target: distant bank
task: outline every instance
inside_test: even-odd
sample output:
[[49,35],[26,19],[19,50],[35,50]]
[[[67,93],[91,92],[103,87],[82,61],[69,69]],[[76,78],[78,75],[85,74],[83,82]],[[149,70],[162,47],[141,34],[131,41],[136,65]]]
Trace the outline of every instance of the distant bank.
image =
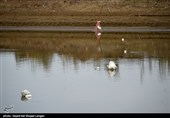
[[97,20],[102,21],[101,25],[106,26],[145,26],[155,27],[162,26],[170,26],[170,0],[139,0],[141,1],[135,0],[40,0],[2,0],[0,3],[0,26],[93,26]]

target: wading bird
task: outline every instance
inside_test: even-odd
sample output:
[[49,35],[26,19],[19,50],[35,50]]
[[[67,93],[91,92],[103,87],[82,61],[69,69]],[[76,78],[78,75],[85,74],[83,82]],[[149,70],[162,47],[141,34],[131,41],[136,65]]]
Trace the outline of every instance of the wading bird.
[[96,38],[99,39],[100,39],[101,33],[101,29],[100,22],[102,21],[97,21],[96,23],[95,30]]
[[97,20],[95,29],[97,32],[101,32],[101,27],[100,22],[102,21],[98,21]]

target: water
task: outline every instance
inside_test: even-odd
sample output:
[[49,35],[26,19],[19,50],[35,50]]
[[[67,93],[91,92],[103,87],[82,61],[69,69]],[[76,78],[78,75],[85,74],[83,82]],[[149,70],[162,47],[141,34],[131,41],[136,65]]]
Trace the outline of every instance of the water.
[[[170,48],[169,44],[170,42],[168,34],[159,34],[155,39],[155,34],[149,35],[147,41],[144,34],[140,34],[139,37],[144,37],[137,40],[133,38],[132,34],[115,34],[113,37],[112,34],[103,35],[102,33],[100,40],[96,40],[93,34],[68,34],[66,36],[55,34],[31,34],[27,35],[22,33],[14,33],[13,38],[22,41],[30,37],[31,37],[30,42],[34,49],[34,41],[41,37],[46,43],[46,39],[54,42],[48,47],[47,43],[45,49],[46,50],[32,49],[28,46],[27,49],[23,49],[20,45],[13,42],[12,43],[11,49],[4,48],[0,50],[1,66],[1,113],[9,112],[10,113],[170,113],[170,54],[168,50]],[[115,71],[109,72],[106,68],[106,64],[108,64],[110,60],[114,61],[119,68]],[[25,89],[30,91],[32,96],[31,99],[24,101],[21,98],[21,92]],[[1,34],[4,40],[10,40],[10,35]],[[86,40],[84,43],[81,37],[86,35]],[[64,45],[62,42],[57,45],[59,40],[65,41]],[[124,36],[124,42],[122,42],[120,36]],[[15,43],[20,49],[14,49]],[[123,50],[127,50],[126,54]],[[73,41],[74,46],[71,45]],[[58,47],[53,48],[54,45]],[[7,111],[4,111],[5,107]]]
[[[0,29],[0,31],[5,31],[3,30],[8,31],[55,31],[64,32],[62,31],[67,32],[94,32],[94,27],[85,26],[81,27],[83,26],[72,27],[74,26],[1,26]],[[102,27],[102,32],[170,32],[170,28],[168,27],[131,27],[133,26],[129,27],[117,27],[106,26]]]

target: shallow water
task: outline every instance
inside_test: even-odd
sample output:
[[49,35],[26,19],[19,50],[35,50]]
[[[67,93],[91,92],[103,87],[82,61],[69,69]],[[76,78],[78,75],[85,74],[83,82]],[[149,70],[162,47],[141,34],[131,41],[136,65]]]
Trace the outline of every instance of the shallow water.
[[[163,34],[161,38],[165,37],[165,39],[158,39],[161,37],[145,40],[138,40],[128,39],[127,34],[123,43],[121,39],[113,39],[104,41],[105,38],[101,36],[99,43],[95,38],[85,42],[75,40],[76,36],[69,40],[73,41],[77,48],[75,50],[70,44],[65,43],[64,47],[56,50],[18,49],[1,49],[0,53],[1,63],[1,112],[18,113],[95,113],[148,113],[170,113],[170,65],[169,38]],[[30,91],[32,96],[30,100],[23,101],[21,98],[21,92],[25,89]],[[114,61],[119,68],[115,71],[107,71],[106,66],[110,60]],[[39,36],[34,37],[30,35],[35,41]],[[2,37],[7,40],[7,35]],[[64,38],[60,35],[58,36],[63,40]],[[106,38],[111,37],[111,35],[107,35]],[[5,107],[10,109],[4,111]],[[48,35],[48,38],[55,38]],[[27,37],[21,33],[22,37]],[[123,50],[127,50],[126,54]],[[88,39],[91,36],[87,35]],[[85,48],[79,48],[85,46]],[[17,39],[16,34],[15,37]]]
[[[80,26],[72,27],[74,26],[1,26],[0,29],[0,31],[5,31],[3,30],[8,31],[52,31],[69,32],[94,32],[94,27],[88,26],[84,27]],[[141,27],[132,27],[134,26],[128,27],[116,27],[106,26],[102,26],[102,32],[170,32],[170,27],[145,27],[147,26]]]

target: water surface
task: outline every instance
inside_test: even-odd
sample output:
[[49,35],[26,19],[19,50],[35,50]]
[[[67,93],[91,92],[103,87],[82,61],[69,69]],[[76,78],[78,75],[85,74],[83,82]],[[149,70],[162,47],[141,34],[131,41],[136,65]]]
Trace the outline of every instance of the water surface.
[[[170,113],[170,59],[169,44],[170,42],[168,34],[146,34],[120,34],[102,34],[99,40],[96,40],[94,34],[71,34],[67,33],[58,35],[49,33],[45,34],[31,33],[33,34],[15,33],[12,38],[4,33],[1,34],[3,42],[0,44],[7,48],[1,48],[0,54],[1,62],[1,112],[4,113],[4,108],[7,107],[14,106],[7,112],[14,113],[144,113]],[[21,101],[21,92],[25,89],[30,91],[32,95],[32,99],[25,101]],[[114,61],[119,68],[115,71],[107,71],[106,66],[110,60]],[[29,39],[30,43],[30,46],[23,44]],[[122,35],[126,39],[123,43],[121,39]],[[35,49],[44,45],[44,49]],[[43,43],[36,43],[40,40],[43,40]],[[24,50],[21,44],[28,48]],[[124,50],[128,51],[124,54]],[[17,41],[20,40],[20,45]],[[19,48],[14,48],[16,46]]]
[[[0,31],[5,31],[3,30],[8,31],[50,31],[67,32],[94,32],[94,27],[90,26],[75,26],[77,27],[69,26],[0,26]],[[145,27],[147,26],[139,27],[133,27],[135,26],[127,27],[116,27],[106,26],[102,26],[102,32],[170,32],[170,27]]]

